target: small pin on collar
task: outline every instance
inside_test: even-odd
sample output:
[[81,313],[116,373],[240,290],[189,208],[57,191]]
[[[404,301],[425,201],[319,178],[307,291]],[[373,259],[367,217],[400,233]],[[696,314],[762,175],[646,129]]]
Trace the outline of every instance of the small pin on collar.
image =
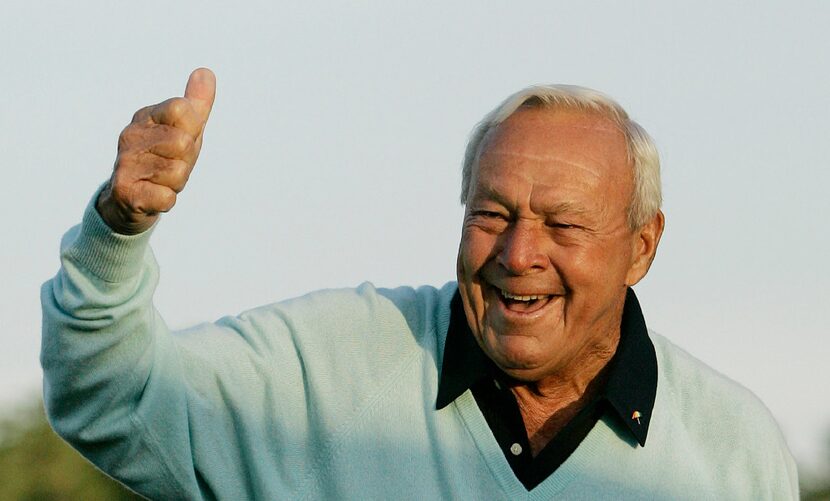
[[636,420],[639,426],[641,424],[640,419],[642,415],[639,411],[635,410],[632,415],[631,419],[634,420]]

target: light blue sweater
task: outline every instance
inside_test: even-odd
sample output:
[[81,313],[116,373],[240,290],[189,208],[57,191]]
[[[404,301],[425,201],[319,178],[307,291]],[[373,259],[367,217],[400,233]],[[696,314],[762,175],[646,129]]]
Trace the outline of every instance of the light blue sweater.
[[149,233],[128,237],[112,234],[94,210],[88,207],[82,224],[66,234],[62,246],[62,269],[42,288],[44,394],[49,419],[56,431],[103,470],[145,496],[156,499],[570,499],[793,499],[798,496],[795,466],[774,420],[756,397],[652,332],[659,368],[658,390],[646,447],[640,447],[616,422],[604,417],[562,467],[530,492],[516,479],[469,391],[441,411],[434,409],[451,299],[457,287],[378,289],[367,283],[355,289],[321,291],[178,332],[170,332],[151,303],[159,272],[148,246]]

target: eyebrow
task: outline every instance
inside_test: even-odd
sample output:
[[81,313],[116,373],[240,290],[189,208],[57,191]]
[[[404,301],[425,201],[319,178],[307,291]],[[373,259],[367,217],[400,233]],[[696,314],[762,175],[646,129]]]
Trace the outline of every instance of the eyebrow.
[[507,207],[513,205],[503,194],[491,185],[483,185],[479,184],[478,186],[480,190],[477,197],[474,197],[474,200],[478,199],[479,201],[486,200],[492,200],[497,202]]
[[545,212],[549,214],[565,214],[580,215],[585,214],[590,212],[590,210],[581,205],[565,201],[567,202],[561,202],[549,208],[545,209]]
[[[559,215],[563,214],[574,215],[584,215],[592,211],[580,204],[575,203],[571,201],[563,201],[547,207],[543,207],[543,213],[547,215]],[[480,185],[480,196],[473,198],[480,201],[485,200],[491,200],[506,207],[513,207],[513,203],[493,186],[487,185]]]

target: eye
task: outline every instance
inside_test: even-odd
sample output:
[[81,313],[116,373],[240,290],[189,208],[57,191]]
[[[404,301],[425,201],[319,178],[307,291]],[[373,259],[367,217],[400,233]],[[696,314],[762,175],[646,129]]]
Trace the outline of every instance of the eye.
[[484,220],[507,220],[508,216],[498,211],[481,209],[477,210],[471,211],[471,215],[477,219]]
[[548,224],[550,225],[548,226],[558,229],[575,229],[579,228],[579,226],[574,224],[559,222],[553,222]]
[[504,231],[510,223],[509,216],[505,213],[499,211],[493,210],[480,209],[471,211],[469,215],[466,219],[466,224],[476,227],[486,232],[495,234]]
[[493,211],[477,211],[476,214],[477,215],[487,218],[498,218],[503,219],[504,217],[501,213]]

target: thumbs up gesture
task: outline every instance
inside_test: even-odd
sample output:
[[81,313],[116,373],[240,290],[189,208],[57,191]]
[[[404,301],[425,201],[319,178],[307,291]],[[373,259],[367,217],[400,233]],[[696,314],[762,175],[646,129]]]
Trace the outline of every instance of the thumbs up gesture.
[[97,200],[96,208],[104,221],[115,232],[128,235],[140,233],[150,228],[157,219],[160,213],[169,211],[176,204],[177,194],[183,190],[198,157],[202,143],[203,132],[213,104],[216,84],[214,74],[204,67],[194,71],[189,77],[183,97],[171,98],[159,104],[143,108],[136,112],[131,122],[119,135],[118,152],[112,176]]

